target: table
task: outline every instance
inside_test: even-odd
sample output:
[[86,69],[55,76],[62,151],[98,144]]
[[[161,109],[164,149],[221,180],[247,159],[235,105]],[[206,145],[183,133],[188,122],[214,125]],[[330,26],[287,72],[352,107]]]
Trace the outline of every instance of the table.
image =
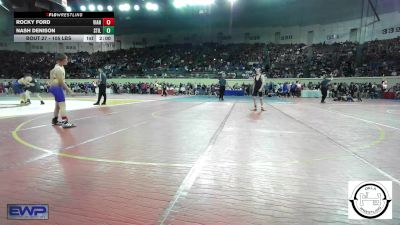
[[[301,97],[304,98],[318,98],[322,97],[321,91],[319,90],[302,90],[301,93]],[[328,95],[329,97],[329,92]]]
[[[175,91],[173,90],[167,90],[167,95],[174,95],[175,93]],[[162,90],[157,90],[157,94],[160,95],[162,94]]]
[[224,95],[227,96],[244,96],[244,91],[242,90],[225,90]]
[[[113,94],[113,90],[110,88],[106,88],[106,94]],[[95,93],[98,94],[99,93],[99,89],[97,86],[95,89]]]

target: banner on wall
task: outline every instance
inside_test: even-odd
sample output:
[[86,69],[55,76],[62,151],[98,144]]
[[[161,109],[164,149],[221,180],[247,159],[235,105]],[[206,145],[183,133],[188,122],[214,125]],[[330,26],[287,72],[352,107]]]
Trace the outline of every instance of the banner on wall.
[[382,34],[384,35],[396,33],[400,33],[400,25],[397,25],[399,26],[388,28],[386,28],[382,30]]

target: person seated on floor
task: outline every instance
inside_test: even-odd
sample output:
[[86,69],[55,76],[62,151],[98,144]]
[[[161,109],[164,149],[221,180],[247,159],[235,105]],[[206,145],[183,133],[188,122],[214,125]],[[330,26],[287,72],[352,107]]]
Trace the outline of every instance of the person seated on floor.
[[297,88],[297,84],[293,82],[292,83],[290,86],[290,95],[291,97],[295,97],[296,96]]
[[354,100],[350,93],[347,93],[338,97],[336,97],[332,100],[337,101],[352,102],[354,102]]
[[288,83],[284,83],[282,87],[282,95],[285,97],[289,97],[290,93],[290,89],[289,88]]

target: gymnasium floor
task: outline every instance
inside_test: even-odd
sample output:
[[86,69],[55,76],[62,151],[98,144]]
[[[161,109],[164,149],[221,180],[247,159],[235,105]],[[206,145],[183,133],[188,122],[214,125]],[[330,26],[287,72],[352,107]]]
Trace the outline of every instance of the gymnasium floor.
[[[0,169],[0,225],[73,225],[204,224],[217,225],[278,224],[400,224],[400,101],[371,100],[360,103],[337,103],[319,104],[319,99],[267,99],[267,112],[251,112],[250,98],[232,97],[221,103],[214,98],[204,97],[173,97],[163,98],[156,96],[125,95],[115,97],[114,103],[106,107],[94,107],[87,97],[67,100],[70,118],[78,127],[71,129],[49,126],[53,102],[46,99],[46,105],[40,108],[37,101],[26,107],[13,107],[14,99],[4,97],[0,98],[0,113]],[[348,197],[348,181],[378,181],[385,180],[393,182],[393,220],[351,220],[347,219]],[[7,220],[6,205],[19,203],[49,204],[49,221],[23,221]]]

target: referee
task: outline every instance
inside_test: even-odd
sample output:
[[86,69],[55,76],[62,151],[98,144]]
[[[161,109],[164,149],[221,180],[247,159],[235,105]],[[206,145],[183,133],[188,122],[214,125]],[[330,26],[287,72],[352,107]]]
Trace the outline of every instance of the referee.
[[323,81],[322,80],[320,88],[322,96],[321,103],[325,103],[325,100],[327,96],[329,87],[329,83],[333,80],[333,76],[331,73],[331,77],[329,80],[325,74]]
[[103,99],[102,105],[106,105],[106,89],[107,79],[105,74],[101,68],[98,69],[99,75],[99,90],[98,99],[96,103],[93,105],[99,105],[100,101],[102,96],[104,96],[104,101]]
[[224,101],[224,94],[226,87],[226,85],[225,74],[222,74],[219,80],[219,99],[220,101]]

